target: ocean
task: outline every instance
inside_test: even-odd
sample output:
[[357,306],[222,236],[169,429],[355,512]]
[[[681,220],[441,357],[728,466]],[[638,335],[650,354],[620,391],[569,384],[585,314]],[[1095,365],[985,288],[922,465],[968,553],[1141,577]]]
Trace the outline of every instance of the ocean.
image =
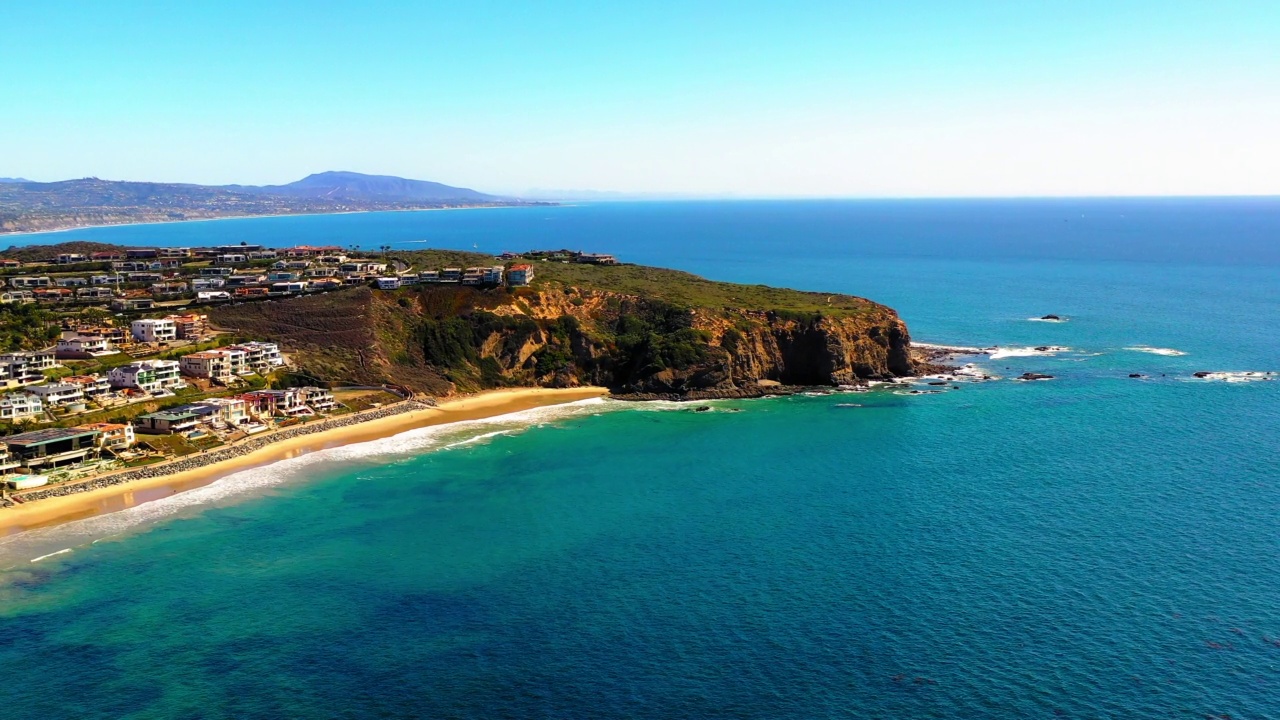
[[[5,718],[229,717],[652,718],[1280,717],[1280,384],[1262,373],[1280,371],[1280,199],[713,202],[649,203],[255,219],[92,229],[12,238],[13,244],[81,239],[134,244],[319,243],[501,249],[576,247],[727,280],[861,294],[899,309],[917,341],[1001,348],[972,362],[1000,379],[917,396],[901,390],[708,403],[711,413],[682,404],[590,400],[313,453],[121,513],[0,539],[0,707]],[[1023,371],[1053,374],[1050,381],[1015,382]]]

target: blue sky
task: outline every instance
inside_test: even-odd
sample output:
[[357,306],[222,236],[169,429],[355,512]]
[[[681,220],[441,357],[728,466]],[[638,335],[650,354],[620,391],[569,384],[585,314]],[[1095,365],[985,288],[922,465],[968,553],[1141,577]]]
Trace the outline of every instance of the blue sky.
[[1274,2],[829,2],[325,2],[42,2],[0,2],[0,175],[50,180],[81,176],[209,183],[275,183],[331,168],[393,174],[516,194],[535,188],[748,196],[968,196],[1280,193],[1280,3]]

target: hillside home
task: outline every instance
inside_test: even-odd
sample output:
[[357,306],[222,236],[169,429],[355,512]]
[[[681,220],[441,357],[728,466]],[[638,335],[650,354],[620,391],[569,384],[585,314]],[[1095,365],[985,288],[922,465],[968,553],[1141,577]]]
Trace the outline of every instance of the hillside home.
[[44,409],[42,401],[37,397],[21,393],[10,393],[0,397],[0,421],[11,422],[21,422],[43,416]]
[[383,290],[391,290],[398,289],[401,285],[401,280],[397,277],[381,277],[376,280],[376,288]]
[[80,286],[84,286],[89,284],[88,278],[76,276],[78,277],[69,277],[57,278],[56,283],[57,287],[72,288]]
[[198,274],[202,277],[226,277],[234,274],[234,269],[229,267],[220,267],[215,266],[211,267],[201,267]]
[[532,265],[528,264],[514,264],[507,270],[506,275],[508,284],[512,286],[526,286],[531,282],[534,277],[534,269]]
[[153,343],[171,342],[177,338],[177,331],[175,323],[170,319],[138,319],[131,323],[131,333],[134,339],[140,342]]
[[231,301],[232,295],[225,291],[201,291],[197,293],[196,301],[199,303],[210,303]]
[[152,298],[134,297],[117,297],[111,303],[111,309],[118,311],[148,311],[154,309],[154,301]]
[[71,383],[57,383],[32,386],[25,391],[39,398],[46,407],[54,407],[84,401],[83,389],[79,384]]
[[75,384],[80,387],[84,396],[90,399],[110,392],[111,388],[109,380],[105,377],[98,375],[85,375],[81,376],[70,376],[62,379],[62,383]]
[[0,293],[0,304],[11,304],[15,303],[20,304],[35,303],[35,296],[31,291],[23,290],[11,290]]
[[168,315],[165,319],[174,323],[177,338],[185,340],[196,340],[208,334],[208,315],[191,313],[178,315]]
[[9,279],[8,283],[10,287],[17,289],[32,289],[36,288],[49,287],[53,284],[50,278],[45,276],[16,276]]
[[90,277],[90,283],[93,285],[111,285],[120,283],[125,281],[124,277],[118,274],[114,274],[110,275],[94,275]]
[[56,264],[71,264],[87,262],[91,259],[87,255],[78,253],[60,253],[56,258]]
[[222,288],[225,284],[225,280],[220,277],[204,277],[200,278],[192,278],[191,285],[192,290],[198,292],[204,290],[208,290],[216,288]]
[[108,287],[85,287],[76,289],[75,294],[75,298],[83,300],[111,300],[114,296],[114,292],[112,288]]
[[59,359],[89,359],[114,354],[119,351],[115,350],[106,338],[98,335],[82,335],[73,333],[58,340],[55,349],[55,356]]
[[150,288],[151,294],[155,297],[174,297],[183,295],[187,290],[187,283],[182,281],[169,281],[153,284]]
[[220,423],[233,427],[248,421],[248,413],[245,401],[237,398],[209,398],[192,404],[214,409],[213,417],[215,425]]

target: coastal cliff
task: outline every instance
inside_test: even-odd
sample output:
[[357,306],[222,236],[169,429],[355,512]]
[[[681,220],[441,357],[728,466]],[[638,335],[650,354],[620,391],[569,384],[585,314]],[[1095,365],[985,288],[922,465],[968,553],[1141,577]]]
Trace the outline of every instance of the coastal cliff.
[[401,385],[416,392],[442,396],[494,387],[603,385],[622,395],[698,397],[759,395],[776,386],[834,386],[915,374],[920,369],[911,354],[908,328],[891,308],[861,298],[712,282],[686,273],[635,266],[586,268],[547,264],[532,287],[482,289],[452,285],[424,285],[383,292],[366,288],[273,302],[248,303],[216,310],[211,319],[226,329],[280,340],[303,376],[346,382]]

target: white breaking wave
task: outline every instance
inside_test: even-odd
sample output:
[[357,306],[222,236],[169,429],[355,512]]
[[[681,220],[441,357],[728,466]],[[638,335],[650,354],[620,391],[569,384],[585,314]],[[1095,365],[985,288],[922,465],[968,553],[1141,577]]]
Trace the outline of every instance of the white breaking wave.
[[1139,346],[1133,346],[1124,348],[1125,350],[1165,356],[1184,356],[1189,353],[1171,348],[1160,348],[1141,345]]
[[1272,371],[1241,371],[1237,372],[1222,371],[1199,373],[1191,378],[1193,380],[1226,382],[1231,383],[1240,383],[1274,381],[1280,378],[1280,374]]
[[30,562],[35,563],[48,558],[73,552],[72,548],[64,548],[64,549],[43,555],[32,559]]
[[991,360],[1009,357],[1052,356],[1064,352],[1070,352],[1072,348],[1056,346],[1038,346],[1034,347],[995,347],[990,355]]
[[[119,511],[45,528],[28,531],[0,538],[0,568],[10,567],[28,557],[33,562],[72,551],[72,547],[91,543],[108,536],[114,536],[144,525],[172,517],[190,509],[245,495],[306,476],[305,470],[330,463],[358,461],[381,457],[393,460],[432,451],[459,448],[557,421],[631,407],[635,404],[599,398],[592,398],[574,402],[530,409],[493,417],[418,428],[380,439],[309,452],[296,457],[231,473],[206,485]],[[56,546],[64,549],[51,552]]]
[[1053,323],[1063,323],[1068,322],[1069,318],[1061,317],[1057,319],[1040,317],[1033,317],[1029,318],[1026,318],[1027,321]]

